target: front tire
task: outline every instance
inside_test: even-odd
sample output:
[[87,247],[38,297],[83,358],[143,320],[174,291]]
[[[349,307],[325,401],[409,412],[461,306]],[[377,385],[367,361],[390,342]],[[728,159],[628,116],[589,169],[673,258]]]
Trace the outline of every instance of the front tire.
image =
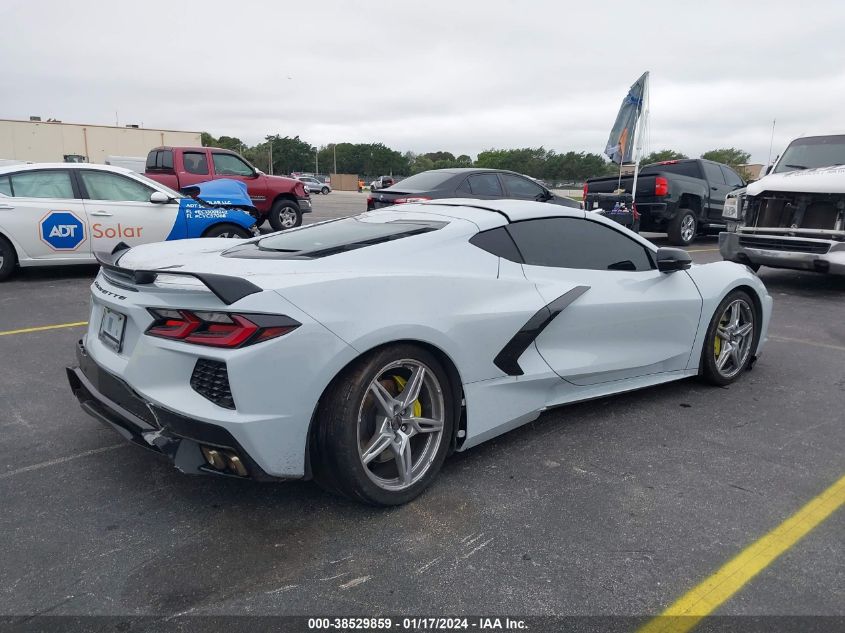
[[8,240],[1,236],[0,237],[0,282],[11,276],[15,269],[17,262],[17,256],[14,248]]
[[203,235],[203,237],[216,238],[247,238],[253,236],[250,232],[243,228],[234,224],[225,223],[212,226]]
[[735,381],[751,362],[758,342],[760,331],[760,317],[753,301],[747,292],[738,290],[728,294],[718,306],[709,324],[703,347],[701,361],[701,376],[713,385],[724,386]]
[[269,215],[268,219],[273,229],[279,231],[297,227],[301,225],[302,221],[302,214],[297,204],[289,200],[278,200],[273,206]]
[[670,243],[673,245],[685,247],[690,245],[694,240],[696,236],[698,228],[698,221],[694,212],[689,209],[679,209],[677,214],[670,222],[668,228],[668,235]]
[[331,191],[330,190],[329,188],[324,186],[323,188],[322,186],[321,193],[324,195],[329,195],[327,194]]
[[439,361],[428,351],[410,344],[399,344],[375,350],[348,368],[332,382],[318,405],[312,464],[315,480],[325,489],[371,505],[390,506],[407,503],[424,491],[437,475],[449,450],[454,422],[454,395],[448,376]]

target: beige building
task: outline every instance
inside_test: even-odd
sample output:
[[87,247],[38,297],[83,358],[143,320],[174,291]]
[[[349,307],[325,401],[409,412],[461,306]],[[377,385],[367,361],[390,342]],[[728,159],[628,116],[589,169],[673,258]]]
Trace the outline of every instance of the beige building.
[[105,163],[108,156],[124,156],[145,157],[151,148],[162,145],[183,146],[201,146],[201,132],[191,132],[97,125],[74,124],[61,122],[24,121],[0,119],[0,159],[40,162],[64,162],[66,156],[81,156],[91,163]]

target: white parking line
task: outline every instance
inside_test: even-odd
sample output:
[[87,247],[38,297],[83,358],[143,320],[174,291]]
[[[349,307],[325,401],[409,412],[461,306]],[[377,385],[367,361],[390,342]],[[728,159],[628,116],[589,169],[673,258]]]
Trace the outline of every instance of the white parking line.
[[824,343],[808,340],[785,337],[773,335],[768,337],[776,342],[795,343],[830,349],[841,351],[845,351],[845,346],[842,346]]
[[127,446],[129,444],[124,442],[119,444],[104,447],[83,452],[78,454],[67,456],[28,466],[4,473],[0,474],[0,480],[6,479],[16,475],[53,466],[77,459]]

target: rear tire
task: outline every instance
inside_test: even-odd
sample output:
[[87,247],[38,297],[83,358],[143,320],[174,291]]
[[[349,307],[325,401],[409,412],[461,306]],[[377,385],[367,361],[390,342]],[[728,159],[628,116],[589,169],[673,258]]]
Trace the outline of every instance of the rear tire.
[[702,350],[701,363],[701,375],[705,381],[718,386],[724,386],[734,382],[751,363],[758,343],[760,332],[760,317],[755,304],[748,292],[737,290],[728,294],[715,311],[708,327]]
[[211,226],[203,235],[203,237],[214,238],[247,238],[253,236],[250,232],[243,228],[234,224],[226,223]]
[[16,267],[17,261],[17,256],[14,248],[8,240],[1,236],[0,237],[0,282],[11,276]]
[[[437,359],[426,350],[410,344],[398,344],[379,349],[363,357],[344,371],[330,384],[318,406],[312,445],[312,468],[316,482],[326,490],[372,505],[391,506],[407,503],[423,492],[437,475],[449,450],[454,422],[454,401],[453,390],[447,374]],[[416,398],[403,409],[404,399]]]
[[669,240],[672,245],[685,247],[690,245],[694,240],[697,234],[698,226],[698,221],[694,212],[689,209],[679,209],[676,216],[668,223],[668,234]]
[[268,218],[271,225],[274,230],[279,231],[300,226],[302,222],[302,215],[297,204],[289,200],[280,200],[274,203]]

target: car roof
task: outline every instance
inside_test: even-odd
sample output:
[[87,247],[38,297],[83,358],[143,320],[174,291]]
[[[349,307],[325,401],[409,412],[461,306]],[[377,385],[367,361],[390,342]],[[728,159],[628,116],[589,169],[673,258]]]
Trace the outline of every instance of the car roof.
[[600,214],[580,209],[541,202],[511,199],[483,200],[460,198],[438,199],[416,203],[409,203],[396,207],[388,207],[367,213],[392,212],[413,212],[417,214],[429,214],[467,220],[474,223],[482,231],[521,221],[548,218],[566,218],[585,219],[605,225],[622,232],[654,253],[657,247],[648,240]]
[[533,201],[510,199],[484,200],[464,198],[453,198],[449,199],[437,199],[418,203],[424,207],[433,207],[444,206],[457,208],[478,209],[497,214],[510,222],[546,217],[572,217],[581,218],[585,217],[585,212],[580,209]]
[[62,169],[90,169],[122,174],[127,175],[137,173],[132,170],[118,166],[87,163],[38,163],[18,164],[0,167],[0,174],[16,173],[23,171]]

